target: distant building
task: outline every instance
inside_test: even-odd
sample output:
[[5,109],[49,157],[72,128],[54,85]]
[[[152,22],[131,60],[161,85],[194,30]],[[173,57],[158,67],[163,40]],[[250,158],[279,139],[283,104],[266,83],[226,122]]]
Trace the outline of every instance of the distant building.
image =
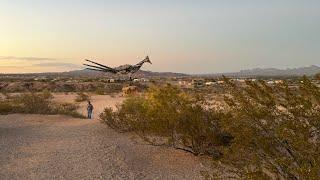
[[195,88],[198,87],[202,87],[206,84],[205,83],[203,79],[194,79],[193,81],[192,79],[192,84]]
[[181,85],[187,85],[189,83],[186,81],[179,81],[178,84]]
[[141,78],[141,81],[144,82],[149,82],[150,80],[146,78]]
[[205,85],[207,86],[211,86],[216,84],[216,82],[213,82],[209,81],[211,82],[206,82]]
[[245,83],[247,81],[244,79],[237,79],[237,81],[241,83]]
[[283,80],[275,80],[275,82],[274,80],[275,84],[283,84]]
[[137,78],[132,81],[137,82],[149,82],[149,79],[145,78],[141,78],[139,79]]
[[45,76],[42,76],[34,78],[35,81],[47,80],[48,78]]

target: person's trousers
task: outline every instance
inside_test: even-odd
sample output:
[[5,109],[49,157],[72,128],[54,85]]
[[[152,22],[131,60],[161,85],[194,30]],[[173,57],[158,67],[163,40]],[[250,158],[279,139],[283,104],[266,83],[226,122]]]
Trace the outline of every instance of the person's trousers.
[[90,119],[92,118],[92,111],[88,111],[88,117],[87,115],[88,119]]

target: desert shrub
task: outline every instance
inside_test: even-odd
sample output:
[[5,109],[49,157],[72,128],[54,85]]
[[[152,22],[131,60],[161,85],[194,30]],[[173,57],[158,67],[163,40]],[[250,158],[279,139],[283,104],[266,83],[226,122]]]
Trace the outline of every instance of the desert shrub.
[[[111,127],[123,131],[133,131],[137,133],[145,140],[155,145],[166,145],[181,149],[197,154],[208,154],[216,156],[220,155],[216,147],[229,144],[232,137],[227,134],[222,132],[219,128],[218,122],[221,117],[221,114],[212,110],[206,106],[206,102],[202,97],[184,93],[179,89],[168,84],[167,86],[158,88],[151,88],[146,92],[145,96],[132,96],[128,98],[119,106],[114,113],[109,107],[100,115],[100,119]],[[160,140],[153,137],[161,137]]]
[[101,88],[97,88],[94,93],[98,95],[104,95],[105,94],[105,90],[104,89],[100,87]]
[[1,92],[0,95],[0,100],[8,99],[9,98],[9,94],[6,92]]
[[232,134],[235,138],[230,148],[225,149],[222,161],[238,168],[242,170],[243,175],[251,178],[264,176],[268,174],[276,174],[276,178],[295,179],[316,179],[320,173],[320,157],[319,140],[313,135],[312,137],[312,132],[319,132],[320,126],[320,92],[318,87],[311,83],[308,78],[303,77],[298,88],[292,88],[285,82],[281,84],[273,86],[269,86],[263,81],[255,82],[247,81],[245,87],[240,87],[225,78],[227,95],[225,96],[225,100],[228,104],[230,108],[227,113],[231,115],[220,123],[222,128]]
[[43,90],[42,93],[43,98],[48,99],[52,99],[53,97],[53,96],[51,92],[47,90]]
[[75,92],[76,90],[76,86],[73,84],[63,84],[60,90],[60,91],[67,92]]
[[52,100],[53,97],[51,93],[47,91],[42,92],[44,93],[27,93],[18,95],[13,97],[9,100],[4,101],[0,103],[0,114],[16,113],[39,114],[61,114],[71,116],[77,118],[85,118],[84,116],[77,112],[78,106],[69,103],[59,104],[53,103]]
[[105,94],[116,93],[118,93],[122,91],[123,84],[119,83],[110,83],[108,84],[107,84],[104,86],[104,90]]
[[[120,130],[120,131],[126,128],[127,124],[124,122],[120,121],[117,117],[117,113],[114,113],[112,108],[108,107],[106,107],[103,112],[99,115],[101,122],[102,122],[106,124],[110,127],[116,130]],[[126,124],[123,124],[124,123]]]
[[[137,133],[145,140],[155,145],[167,145],[189,151],[195,154],[209,154],[219,158],[219,163],[213,160],[213,164],[224,164],[220,167],[228,167],[237,177],[245,179],[317,179],[320,174],[320,89],[306,77],[298,79],[298,87],[289,85],[285,80],[282,84],[267,85],[263,79],[255,82],[246,81],[245,85],[236,84],[224,77],[225,84],[223,90],[225,108],[212,108],[210,103],[200,95],[190,92],[186,93],[174,87],[170,86],[149,89],[144,95],[129,97],[114,111],[108,107],[100,116],[101,120],[113,128],[122,131],[132,131]],[[212,174],[212,178],[219,178]]]
[[320,80],[320,73],[318,73],[315,75],[315,79]]
[[52,108],[50,102],[50,97],[46,96],[48,95],[43,93],[38,94],[34,93],[27,93],[23,94],[16,96],[14,100],[16,104],[17,104],[19,108],[15,110],[21,113],[43,114],[51,114],[52,112]]
[[61,114],[71,116],[77,118],[86,118],[86,117],[78,112],[77,113],[78,106],[70,103],[62,103],[64,104],[59,104],[55,105],[54,111],[52,111],[56,114]]
[[90,96],[87,94],[82,92],[78,92],[77,95],[76,99],[74,100],[77,102],[81,102],[90,100]]
[[12,104],[8,102],[2,101],[0,103],[0,114],[6,114],[10,113],[14,111],[14,108]]

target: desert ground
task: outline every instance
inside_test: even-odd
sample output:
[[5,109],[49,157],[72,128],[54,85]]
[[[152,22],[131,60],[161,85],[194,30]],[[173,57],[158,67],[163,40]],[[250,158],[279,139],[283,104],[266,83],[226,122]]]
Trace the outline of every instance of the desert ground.
[[[146,144],[131,134],[116,132],[105,125],[100,123],[98,119],[98,114],[107,106],[114,107],[124,99],[120,96],[99,95],[95,95],[90,98],[94,106],[94,120],[80,119],[59,115],[30,115],[22,114],[0,115],[0,179],[99,179],[202,179],[200,172],[203,167],[199,159],[191,154],[165,147],[157,147]],[[57,102],[74,102],[75,94],[61,94],[54,94],[54,100]],[[86,110],[86,102],[81,102],[79,112],[84,114]]]

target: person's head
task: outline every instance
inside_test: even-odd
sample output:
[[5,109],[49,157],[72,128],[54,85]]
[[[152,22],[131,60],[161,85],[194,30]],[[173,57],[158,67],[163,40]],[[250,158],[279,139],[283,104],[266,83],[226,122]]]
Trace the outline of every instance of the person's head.
[[149,58],[149,56],[145,56],[147,57],[142,61],[149,63],[152,64],[152,63]]
[[90,100],[89,102],[88,100],[88,104],[91,104]]

